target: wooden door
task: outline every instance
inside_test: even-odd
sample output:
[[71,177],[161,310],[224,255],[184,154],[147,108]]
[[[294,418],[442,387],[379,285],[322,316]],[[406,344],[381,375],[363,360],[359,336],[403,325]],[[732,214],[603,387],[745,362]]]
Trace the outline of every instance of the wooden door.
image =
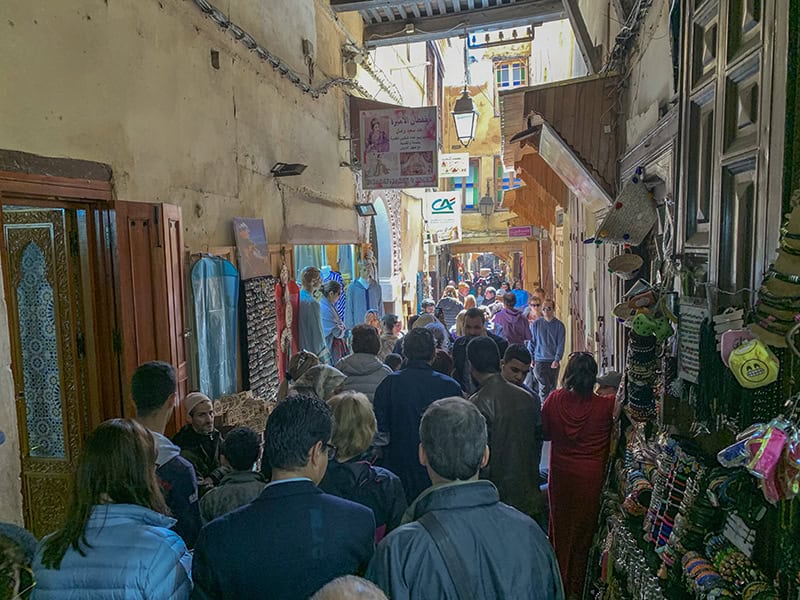
[[91,333],[87,336],[87,302],[91,304],[91,289],[87,263],[80,258],[86,258],[86,210],[73,210],[43,202],[34,203],[27,199],[5,197],[2,213],[4,246],[3,259],[11,342],[12,362],[21,450],[23,501],[26,525],[38,536],[50,533],[61,524],[72,485],[72,477],[84,434],[98,419],[97,374],[87,360],[87,348],[94,345]]
[[[786,70],[789,2],[764,2],[752,0],[693,0],[685,3],[681,78],[680,213],[678,224],[678,252],[684,256],[684,268],[693,272],[696,282],[708,279],[711,296],[719,306],[751,304],[754,299],[753,289],[757,287],[777,245],[781,206],[781,177],[784,136],[782,124]],[[707,290],[700,286],[691,293],[704,298]]]
[[[127,383],[137,367],[146,361],[161,360],[171,363],[176,369],[178,378],[175,414],[167,432],[175,432],[184,422],[180,404],[187,391],[188,374],[186,361],[184,313],[184,257],[180,209],[172,205],[128,202],[114,202],[117,246],[117,267],[119,283],[119,318],[126,378]],[[135,415],[135,410],[130,401],[126,405],[126,414]]]

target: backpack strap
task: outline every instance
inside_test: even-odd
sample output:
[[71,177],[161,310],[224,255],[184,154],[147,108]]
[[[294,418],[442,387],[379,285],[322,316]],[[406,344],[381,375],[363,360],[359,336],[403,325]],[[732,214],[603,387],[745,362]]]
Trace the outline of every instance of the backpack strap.
[[464,562],[456,551],[455,545],[433,512],[427,512],[417,520],[424,527],[434,542],[444,562],[457,594],[459,600],[474,600],[475,596],[470,586],[470,578]]

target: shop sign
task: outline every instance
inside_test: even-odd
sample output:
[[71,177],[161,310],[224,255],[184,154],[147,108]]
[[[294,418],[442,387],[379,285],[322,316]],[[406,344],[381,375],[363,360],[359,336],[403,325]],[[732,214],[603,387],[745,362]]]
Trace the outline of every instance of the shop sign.
[[461,196],[459,191],[453,192],[425,192],[423,199],[423,214],[432,244],[439,245],[460,242],[462,236],[461,223]]
[[444,153],[440,155],[439,162],[439,178],[461,178],[469,176],[469,153]]
[[527,226],[517,226],[508,228],[508,238],[529,238],[533,236],[533,229],[531,225]]
[[362,181],[364,189],[436,188],[438,181],[437,107],[432,107],[371,110],[360,111],[360,155],[362,167]]

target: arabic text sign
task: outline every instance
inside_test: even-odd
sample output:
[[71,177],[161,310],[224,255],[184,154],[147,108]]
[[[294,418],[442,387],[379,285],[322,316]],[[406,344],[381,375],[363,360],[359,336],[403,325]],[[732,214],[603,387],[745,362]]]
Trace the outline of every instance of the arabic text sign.
[[363,184],[364,189],[391,189],[437,187],[437,107],[420,108],[402,108],[361,111],[360,143]]
[[439,164],[439,177],[444,178],[460,178],[469,176],[469,153],[442,153],[439,157],[438,166]]
[[457,192],[425,192],[423,199],[423,215],[430,233],[432,243],[439,245],[457,242],[461,240],[461,194]]
[[517,226],[508,228],[508,238],[528,238],[533,236],[533,231],[532,226],[528,225],[529,226]]

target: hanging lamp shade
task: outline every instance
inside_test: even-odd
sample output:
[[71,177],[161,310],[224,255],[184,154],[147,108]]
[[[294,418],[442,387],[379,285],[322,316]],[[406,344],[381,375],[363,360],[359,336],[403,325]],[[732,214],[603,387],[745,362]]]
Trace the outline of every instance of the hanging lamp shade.
[[465,87],[460,98],[458,98],[451,113],[453,117],[457,136],[463,146],[467,147],[474,138],[477,124],[478,112],[475,107],[474,102],[470,96],[466,86]]

